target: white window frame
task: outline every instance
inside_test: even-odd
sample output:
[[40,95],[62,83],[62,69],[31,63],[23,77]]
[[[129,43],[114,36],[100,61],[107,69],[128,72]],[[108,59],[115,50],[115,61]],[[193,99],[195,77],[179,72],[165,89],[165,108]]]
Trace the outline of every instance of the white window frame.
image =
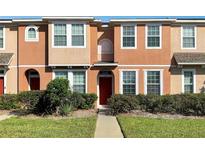
[[189,71],[193,73],[193,93],[196,93],[196,69],[182,69],[182,78],[181,76],[182,82],[182,93],[184,93],[184,72]]
[[85,69],[53,69],[52,76],[53,81],[55,78],[55,72],[64,71],[65,71],[69,74],[67,75],[68,77],[69,83],[71,90],[72,92],[73,90],[73,72],[85,72],[85,93],[87,93],[88,86],[87,85],[88,81],[87,83],[88,79],[87,70]]
[[164,70],[162,69],[146,69],[142,70],[144,71],[144,93],[146,96],[147,92],[147,72],[150,71],[159,71],[160,73],[160,95],[163,95],[163,87],[164,89],[163,84],[163,80],[164,82],[163,78],[163,74]]
[[135,71],[135,76],[136,74],[135,79],[135,83],[136,81],[135,86],[135,93],[136,95],[139,94],[139,76],[138,69],[121,69],[119,70],[120,76],[119,85],[120,89],[119,87],[119,93],[122,94],[123,94],[123,72]]
[[[30,25],[26,27],[25,30],[25,41],[28,42],[38,42],[39,40],[39,34],[38,27],[34,25]],[[36,33],[36,38],[28,38],[28,32],[30,28],[31,28],[35,29]]]
[[[162,47],[162,24],[146,24],[145,27],[145,48],[148,49],[161,49]],[[160,46],[158,47],[148,47],[148,43],[147,45],[148,41],[148,26],[159,26],[159,30],[160,36],[159,34],[160,40],[159,38],[160,43],[159,41]]]
[[5,38],[6,40],[5,33],[5,26],[4,25],[0,25],[0,27],[3,27],[3,48],[0,48],[0,50],[5,50],[5,41],[6,43]]
[[[197,26],[192,24],[190,25],[181,25],[181,49],[197,49]],[[191,48],[189,48],[183,47],[183,28],[185,27],[194,27],[195,34],[194,38],[195,36],[195,47]]]
[[[120,37],[121,41],[121,49],[137,49],[137,24],[133,23],[127,23],[125,24],[121,24],[121,30],[120,35],[121,33]],[[134,27],[135,31],[135,46],[133,47],[123,47],[123,26],[134,26],[135,28]]]
[[[51,33],[52,37],[52,48],[86,48],[87,41],[86,43],[87,35],[87,26],[86,22],[70,22],[60,21],[62,22],[58,21],[54,21],[56,22],[52,22],[51,26],[52,28],[52,33],[51,31],[52,35]],[[67,45],[65,46],[55,46],[54,43],[54,25],[57,24],[66,24],[66,31],[67,41]],[[83,24],[84,26],[84,45],[82,46],[72,46],[72,24]]]

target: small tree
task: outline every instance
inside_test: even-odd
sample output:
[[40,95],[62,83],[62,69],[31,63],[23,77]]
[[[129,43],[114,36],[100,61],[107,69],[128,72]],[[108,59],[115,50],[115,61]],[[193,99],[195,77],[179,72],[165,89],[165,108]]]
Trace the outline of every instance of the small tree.
[[46,107],[46,112],[50,113],[57,112],[58,112],[58,107],[60,106],[62,99],[70,94],[71,94],[70,86],[69,85],[69,81],[66,79],[61,78],[57,78],[49,82],[49,84],[48,84],[45,96],[45,100],[44,100]]

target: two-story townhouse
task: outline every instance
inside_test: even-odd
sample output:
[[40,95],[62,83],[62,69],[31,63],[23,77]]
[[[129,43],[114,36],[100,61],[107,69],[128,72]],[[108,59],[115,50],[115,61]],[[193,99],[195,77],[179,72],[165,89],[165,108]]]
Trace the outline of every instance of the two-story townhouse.
[[42,90],[46,89],[46,87],[49,81],[52,80],[52,71],[50,67],[48,67],[48,26],[46,22],[45,22],[41,19],[16,19],[12,21],[17,25],[18,29],[17,28],[18,33],[17,46],[18,44],[17,57],[17,67],[18,71],[17,74],[18,78],[17,79],[18,83],[17,90],[19,92],[23,91],[36,90]]
[[170,70],[171,72],[171,94],[184,93],[200,93],[205,91],[205,71],[204,67],[205,63],[205,21],[203,20],[184,20],[180,19],[182,20],[177,20],[173,23],[172,24],[171,37],[172,41],[171,45],[172,57],[172,66]]

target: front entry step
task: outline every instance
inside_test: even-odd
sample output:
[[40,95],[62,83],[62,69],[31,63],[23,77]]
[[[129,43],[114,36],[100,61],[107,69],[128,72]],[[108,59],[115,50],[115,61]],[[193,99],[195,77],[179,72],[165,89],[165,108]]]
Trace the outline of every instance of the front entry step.
[[98,109],[98,114],[105,115],[112,115],[110,113],[110,109],[108,108],[104,109]]

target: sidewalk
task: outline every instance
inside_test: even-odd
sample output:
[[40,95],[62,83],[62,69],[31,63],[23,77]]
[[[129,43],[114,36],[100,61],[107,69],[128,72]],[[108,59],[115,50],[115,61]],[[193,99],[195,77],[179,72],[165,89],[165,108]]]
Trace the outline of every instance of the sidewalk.
[[13,116],[14,115],[8,114],[3,114],[5,115],[0,115],[0,121],[7,119]]
[[123,138],[123,134],[122,133],[119,125],[115,116],[106,115],[103,113],[99,113],[98,115],[96,127],[95,134],[95,138]]

